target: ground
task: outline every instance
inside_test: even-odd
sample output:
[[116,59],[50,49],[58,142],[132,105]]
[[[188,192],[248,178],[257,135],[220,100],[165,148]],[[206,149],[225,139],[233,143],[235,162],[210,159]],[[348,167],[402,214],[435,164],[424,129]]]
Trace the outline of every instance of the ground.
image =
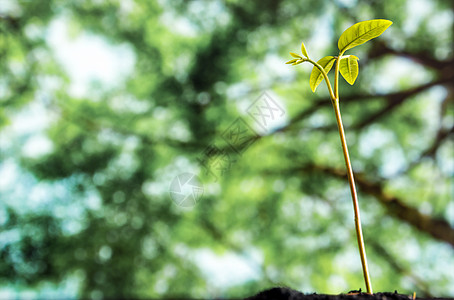
[[[399,294],[397,291],[393,292],[375,293],[371,295],[366,293],[362,293],[361,290],[357,291],[352,291],[346,294],[333,295],[319,294],[304,294],[300,292],[287,288],[283,287],[278,287],[263,291],[254,296],[244,299],[247,300],[315,300],[324,300],[322,299],[331,300],[343,299],[358,300],[404,300],[415,299],[413,295],[407,295]],[[450,299],[448,298],[429,298],[432,299]],[[417,297],[416,299],[428,299],[426,298],[421,298]]]

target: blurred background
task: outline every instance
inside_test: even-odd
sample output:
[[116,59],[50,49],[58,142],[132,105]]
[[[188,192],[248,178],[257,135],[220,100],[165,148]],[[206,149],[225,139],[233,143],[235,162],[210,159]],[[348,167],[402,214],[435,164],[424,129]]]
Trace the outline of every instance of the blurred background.
[[356,177],[373,291],[392,291],[423,296],[454,296],[454,204],[453,200],[454,148],[453,61],[454,0],[364,0],[302,1],[172,0],[0,0],[0,298],[188,298],[243,297],[273,286],[285,285],[306,293],[339,293],[361,288],[365,291],[355,234],[353,212],[336,123],[324,82],[314,94],[309,88],[310,65],[286,66],[290,51],[299,53],[302,40],[313,60],[337,53],[337,40],[342,32],[356,22],[377,18],[393,20],[393,25],[380,37],[348,52],[359,57],[360,73],[354,87],[340,80],[341,109]]

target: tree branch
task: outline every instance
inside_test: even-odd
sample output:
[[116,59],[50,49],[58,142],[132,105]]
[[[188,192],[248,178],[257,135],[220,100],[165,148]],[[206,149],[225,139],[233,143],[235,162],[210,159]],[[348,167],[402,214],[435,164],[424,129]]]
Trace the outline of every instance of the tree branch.
[[[430,235],[437,240],[449,243],[454,249],[454,230],[446,220],[432,217],[432,216],[421,213],[415,208],[406,204],[404,200],[394,196],[390,195],[385,192],[382,184],[378,182],[372,182],[365,178],[364,174],[356,173],[355,176],[357,184],[362,191],[375,197],[387,210],[390,216],[392,216],[403,221],[422,232]],[[314,165],[307,165],[292,171],[316,171],[325,173],[335,177],[342,178],[346,178],[346,173],[338,169],[329,167]]]
[[[449,73],[447,76],[419,86],[407,89],[403,91],[393,92],[385,94],[356,94],[348,96],[342,98],[341,102],[344,103],[356,102],[368,99],[383,98],[387,102],[386,106],[372,114],[365,117],[349,128],[356,130],[361,129],[369,125],[375,121],[389,114],[394,109],[403,103],[409,98],[437,85],[441,85],[452,82],[453,78]],[[287,125],[277,130],[280,132],[286,132],[294,130],[297,123],[310,116],[320,108],[330,106],[331,102],[329,98],[316,101],[312,106],[293,117]],[[318,130],[324,131],[336,129],[336,125],[333,124],[315,128]]]
[[432,57],[429,53],[423,52],[413,52],[406,50],[397,50],[390,47],[382,41],[377,41],[373,49],[369,54],[369,58],[373,59],[381,57],[387,55],[392,55],[407,58],[419,64],[433,69],[438,71],[444,68],[453,63],[453,59],[444,61],[442,60],[438,60]]

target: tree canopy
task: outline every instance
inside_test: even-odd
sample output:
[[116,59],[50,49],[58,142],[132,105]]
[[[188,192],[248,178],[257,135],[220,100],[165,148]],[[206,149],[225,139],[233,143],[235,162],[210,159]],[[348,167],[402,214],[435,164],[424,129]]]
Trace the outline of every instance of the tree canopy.
[[[372,19],[392,19],[393,25],[379,38],[354,49],[361,70],[354,86],[340,82],[340,101],[358,192],[373,290],[441,296],[454,295],[454,275],[449,266],[454,265],[454,212],[453,191],[454,157],[453,54],[454,2],[438,0],[293,1],[287,0],[242,1],[54,0],[42,1],[0,0],[0,285],[0,294],[60,295],[97,299],[118,297],[151,298],[185,297],[189,298],[242,297],[271,286],[284,285],[306,292],[335,293],[364,288],[345,167],[328,91],[323,83],[314,94],[309,84],[310,67],[303,64],[295,68],[284,64],[290,51],[298,50],[303,39],[308,53],[316,60],[338,51],[337,41],[344,30],[356,22]],[[196,203],[179,202],[187,192]]]

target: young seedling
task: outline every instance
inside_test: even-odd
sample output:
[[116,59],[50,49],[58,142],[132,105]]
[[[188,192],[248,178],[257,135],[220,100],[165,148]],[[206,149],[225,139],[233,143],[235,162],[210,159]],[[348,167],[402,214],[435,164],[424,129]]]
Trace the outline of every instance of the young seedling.
[[[341,117],[339,105],[338,85],[339,81],[339,72],[350,85],[353,85],[359,73],[358,61],[358,57],[351,55],[343,55],[348,50],[362,44],[382,34],[392,23],[392,21],[381,19],[360,22],[355,24],[343,32],[338,41],[339,56],[327,56],[321,59],[316,62],[310,59],[303,42],[301,46],[302,56],[291,52],[290,55],[295,58],[285,63],[295,65],[308,62],[314,65],[313,69],[311,73],[309,83],[313,93],[319,84],[325,79],[329,92],[332,104],[334,109],[347,170],[349,184],[352,197],[355,219],[356,234],[362,265],[363,274],[368,294],[373,293],[368,270],[366,255],[363,237],[362,233],[359,208],[353,173],[349,156],[347,144]],[[327,75],[335,64],[334,87],[334,91]]]

